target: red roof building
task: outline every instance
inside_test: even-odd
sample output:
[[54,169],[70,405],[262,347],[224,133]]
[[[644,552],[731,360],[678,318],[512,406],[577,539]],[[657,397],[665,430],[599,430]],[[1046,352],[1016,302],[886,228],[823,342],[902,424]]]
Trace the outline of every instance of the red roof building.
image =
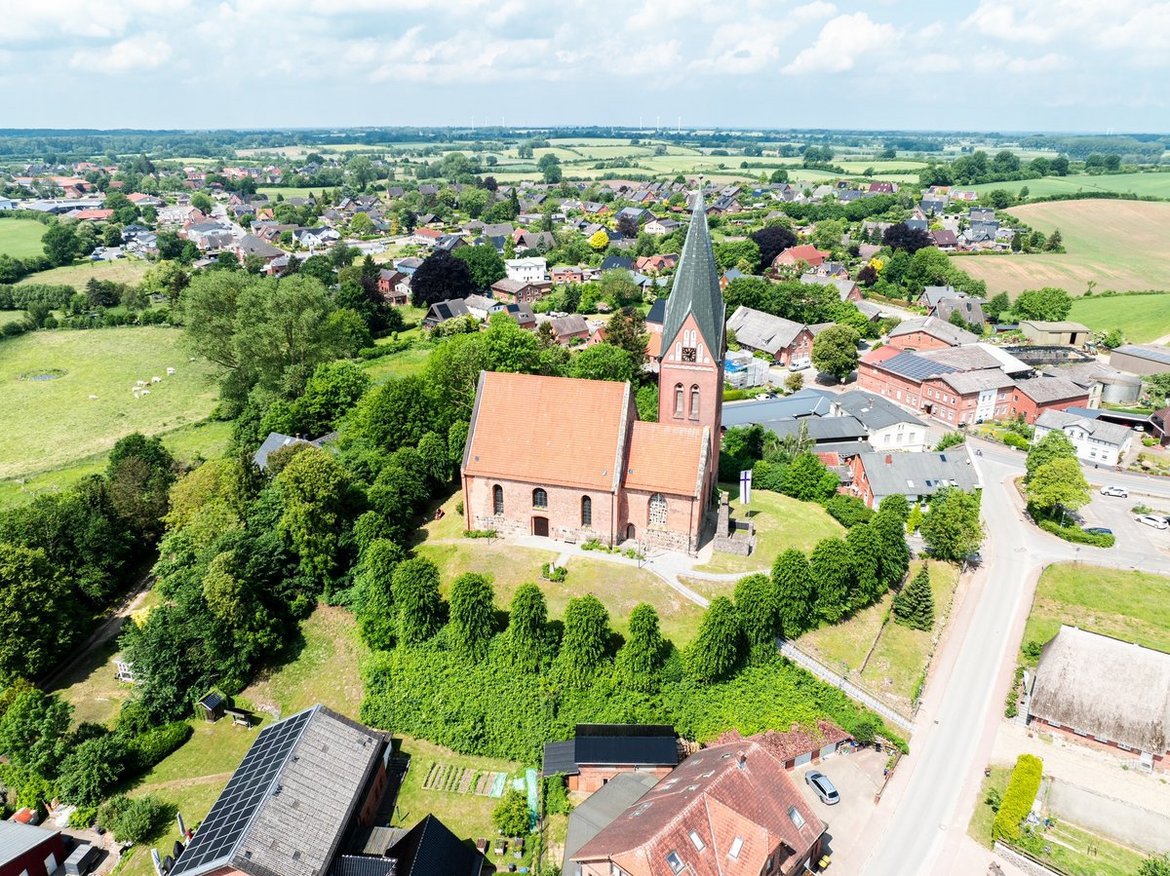
[[777,255],[772,264],[773,267],[791,267],[803,263],[811,267],[816,267],[822,264],[831,253],[819,250],[811,244],[803,244],[787,248]]

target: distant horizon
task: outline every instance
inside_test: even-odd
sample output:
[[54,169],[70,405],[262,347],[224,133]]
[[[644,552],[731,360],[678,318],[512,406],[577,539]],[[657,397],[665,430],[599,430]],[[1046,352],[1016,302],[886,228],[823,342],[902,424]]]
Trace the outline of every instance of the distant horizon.
[[593,0],[588,4],[550,4],[529,0],[232,0],[206,4],[187,0],[7,0],[0,35],[0,92],[5,95],[4,123],[23,129],[135,130],[266,130],[400,126],[403,116],[424,127],[460,127],[487,122],[532,128],[586,123],[652,127],[655,120],[700,129],[766,128],[1098,133],[1170,131],[1170,3],[1165,0],[1031,0],[966,0],[946,5],[917,0],[732,0],[717,6],[701,0]]

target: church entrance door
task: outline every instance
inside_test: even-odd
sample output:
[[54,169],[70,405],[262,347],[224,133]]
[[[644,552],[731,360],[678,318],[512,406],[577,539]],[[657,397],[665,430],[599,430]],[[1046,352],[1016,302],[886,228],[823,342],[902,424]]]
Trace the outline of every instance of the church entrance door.
[[549,537],[549,523],[548,518],[537,516],[532,518],[532,534],[536,536]]

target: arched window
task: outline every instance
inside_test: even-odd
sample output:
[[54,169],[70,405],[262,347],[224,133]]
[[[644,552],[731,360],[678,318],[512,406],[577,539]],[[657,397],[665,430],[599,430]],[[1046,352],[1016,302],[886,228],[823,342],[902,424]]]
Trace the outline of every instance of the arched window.
[[532,499],[533,508],[548,508],[548,496],[546,491],[542,488],[537,488],[533,490]]
[[684,415],[684,386],[680,383],[675,386],[675,395],[674,416],[680,418]]
[[496,515],[500,515],[504,513],[504,495],[502,486],[498,485],[493,485],[493,513]]
[[581,526],[592,526],[592,506],[591,497],[587,496],[583,496],[581,500]]
[[700,392],[698,385],[692,385],[690,392],[690,419],[695,420],[699,419]]
[[649,502],[648,521],[650,526],[664,527],[667,522],[667,502],[663,494],[659,493],[655,493],[650,498]]

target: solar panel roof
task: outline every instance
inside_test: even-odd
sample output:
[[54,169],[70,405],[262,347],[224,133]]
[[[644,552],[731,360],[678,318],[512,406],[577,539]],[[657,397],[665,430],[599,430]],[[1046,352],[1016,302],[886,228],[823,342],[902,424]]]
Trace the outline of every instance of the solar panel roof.
[[921,380],[931,376],[954,372],[960,369],[935,361],[930,360],[913,353],[903,352],[881,363],[880,368],[917,380]]
[[262,730],[189,845],[171,872],[175,876],[196,871],[216,861],[227,861],[246,832],[264,800],[277,789],[276,779],[313,714],[313,710],[307,710]]

